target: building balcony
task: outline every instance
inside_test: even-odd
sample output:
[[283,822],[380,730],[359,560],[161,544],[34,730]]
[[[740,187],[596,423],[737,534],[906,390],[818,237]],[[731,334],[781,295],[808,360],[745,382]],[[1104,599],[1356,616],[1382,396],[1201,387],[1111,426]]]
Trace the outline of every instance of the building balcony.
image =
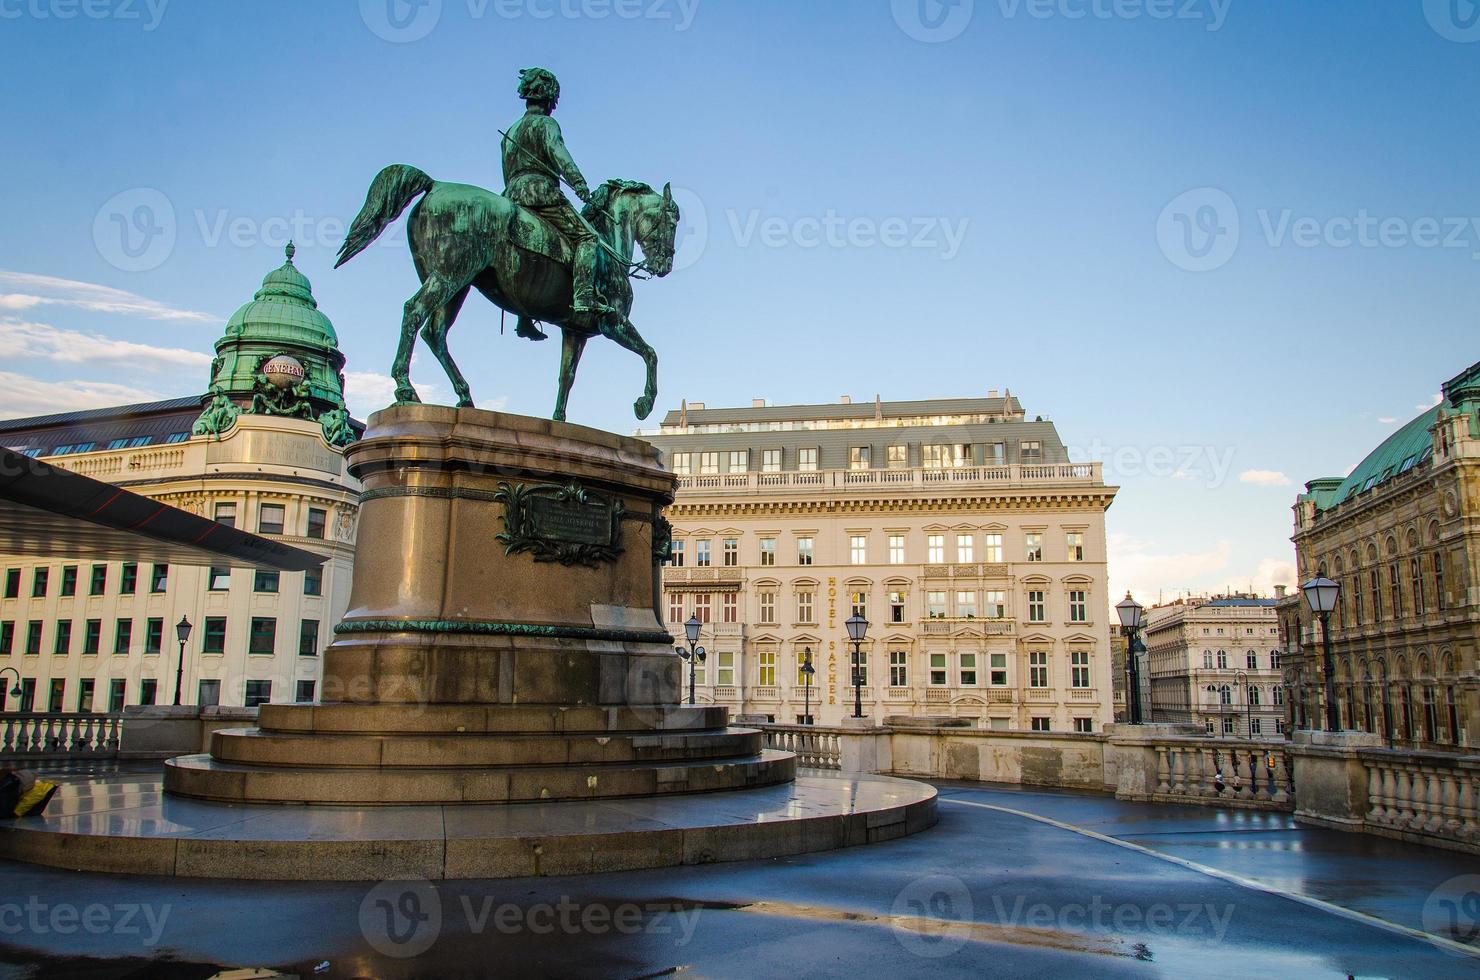
[[1101,463],[1061,463],[1057,464],[1021,464],[943,468],[918,468],[765,472],[681,475],[678,480],[678,492],[682,495],[772,494],[778,492],[831,493],[841,489],[910,490],[939,489],[954,486],[1010,488],[1048,486],[1103,486]]
[[1043,688],[1029,688],[1025,693],[1025,699],[1030,702],[1052,702],[1056,700],[1056,694],[1053,689]]
[[751,700],[762,701],[774,701],[779,700],[780,692],[780,688],[773,685],[762,685],[751,688],[750,696]]
[[1070,700],[1084,702],[1097,702],[1099,699],[1099,693],[1092,689],[1070,689],[1069,694]]
[[920,622],[921,630],[924,636],[946,636],[953,635],[964,630],[977,632],[985,636],[1015,636],[1015,619],[1007,618],[996,619],[972,617],[934,617]]

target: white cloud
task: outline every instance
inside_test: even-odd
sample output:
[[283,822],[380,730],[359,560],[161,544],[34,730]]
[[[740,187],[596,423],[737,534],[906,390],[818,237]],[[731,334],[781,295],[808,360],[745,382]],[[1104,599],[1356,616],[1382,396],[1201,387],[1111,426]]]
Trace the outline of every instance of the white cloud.
[[14,310],[27,309],[46,304],[71,306],[95,312],[143,317],[148,319],[216,323],[220,318],[202,312],[179,309],[123,290],[97,284],[29,273],[0,270],[0,283],[22,290],[16,293],[0,293],[0,308]]
[[1157,602],[1159,597],[1169,598],[1185,589],[1199,590],[1205,581],[1214,580],[1227,568],[1233,550],[1231,542],[1221,539],[1209,550],[1201,552],[1156,553],[1149,543],[1118,533],[1109,535],[1107,543],[1109,567],[1113,583],[1110,596],[1117,602],[1128,589],[1139,601],[1148,606]]
[[61,329],[49,325],[0,316],[0,358],[39,358],[61,363],[102,363],[156,369],[207,368],[212,358],[204,352],[156,346],[111,338],[101,335]]
[[1271,558],[1260,560],[1251,583],[1254,591],[1259,594],[1272,597],[1275,585],[1283,585],[1293,591],[1298,585],[1296,567],[1292,561]]
[[1390,425],[1395,423],[1398,421],[1396,417],[1379,417],[1377,420],[1379,424],[1386,425]]
[[9,418],[56,413],[158,400],[162,396],[156,392],[108,382],[77,381],[49,382],[10,372],[0,372],[0,417]]
[[1289,477],[1280,471],[1257,469],[1248,469],[1239,474],[1239,482],[1261,486],[1278,487],[1289,486],[1292,482]]
[[1442,403],[1443,397],[1441,393],[1436,393],[1429,402],[1415,406],[1416,410],[1421,412],[1425,412],[1437,406]]

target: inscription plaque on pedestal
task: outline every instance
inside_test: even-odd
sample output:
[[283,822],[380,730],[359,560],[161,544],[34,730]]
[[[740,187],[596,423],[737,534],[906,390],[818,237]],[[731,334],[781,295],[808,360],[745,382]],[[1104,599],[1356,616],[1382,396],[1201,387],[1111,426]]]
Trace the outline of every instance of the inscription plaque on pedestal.
[[574,481],[563,486],[550,484],[531,486],[501,483],[494,497],[505,505],[505,532],[497,536],[505,544],[507,555],[529,552],[536,561],[595,566],[600,562],[613,560],[623,552],[621,541],[622,503],[603,494],[591,491]]

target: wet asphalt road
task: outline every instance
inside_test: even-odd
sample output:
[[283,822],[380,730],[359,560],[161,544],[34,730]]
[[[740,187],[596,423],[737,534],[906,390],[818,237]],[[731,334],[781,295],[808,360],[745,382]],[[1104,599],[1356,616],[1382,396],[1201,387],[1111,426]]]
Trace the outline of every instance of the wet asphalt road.
[[882,845],[779,860],[581,877],[474,882],[349,884],[245,883],[72,874],[13,864],[0,864],[0,977],[209,977],[225,967],[259,967],[305,977],[639,977],[672,974],[699,977],[1125,976],[1480,977],[1480,958],[1404,934],[1398,926],[1480,941],[1480,859],[1407,844],[1296,826],[1287,815],[1122,802],[1090,794],[941,783],[940,824],[928,833]]

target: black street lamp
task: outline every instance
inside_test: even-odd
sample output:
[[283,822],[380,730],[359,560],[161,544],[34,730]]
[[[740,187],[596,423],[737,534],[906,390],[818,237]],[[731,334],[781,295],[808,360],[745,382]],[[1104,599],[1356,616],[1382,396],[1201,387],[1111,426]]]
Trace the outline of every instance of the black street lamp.
[[19,672],[15,667],[0,667],[0,676],[3,676],[7,672],[15,674],[16,678],[15,686],[11,689],[10,694],[13,698],[20,699],[23,695],[23,690],[21,686],[21,676]]
[[[1243,670],[1234,670],[1234,687],[1238,688],[1242,685],[1246,711],[1246,736],[1252,739],[1251,712],[1251,706],[1248,675]],[[1208,692],[1219,694],[1219,703],[1220,729],[1223,715],[1220,687],[1210,684],[1205,688]]]
[[1340,584],[1319,575],[1303,585],[1302,589],[1310,610],[1320,618],[1323,641],[1323,666],[1326,731],[1338,731],[1340,727],[1338,710],[1335,698],[1334,667],[1329,625],[1330,616],[1336,607],[1340,590]]
[[689,645],[687,650],[681,647],[675,649],[678,655],[689,664],[689,695],[688,702],[691,706],[696,703],[695,696],[695,675],[697,665],[706,662],[706,653],[704,649],[696,646],[702,625],[696,616],[692,616],[684,623],[686,638]]
[[804,707],[803,724],[812,725],[812,719],[810,713],[810,690],[812,683],[812,679],[816,672],[815,668],[812,663],[812,653],[809,646],[803,650],[803,662],[800,668],[804,684]]
[[1138,635],[1144,624],[1144,607],[1133,599],[1128,590],[1126,598],[1115,606],[1121,625],[1123,634],[1127,638],[1126,653],[1126,666],[1129,686],[1128,697],[1129,720],[1131,724],[1142,724],[1138,670],[1136,655],[1138,643]]
[[175,627],[179,644],[179,657],[177,662],[176,683],[173,703],[177,706],[181,704],[181,690],[183,674],[183,661],[185,653],[185,645],[192,630],[192,626],[187,617],[182,615],[182,619]]
[[852,665],[854,693],[855,692],[854,718],[862,718],[861,697],[862,676],[860,647],[865,637],[869,622],[856,612],[844,622],[853,648]]

